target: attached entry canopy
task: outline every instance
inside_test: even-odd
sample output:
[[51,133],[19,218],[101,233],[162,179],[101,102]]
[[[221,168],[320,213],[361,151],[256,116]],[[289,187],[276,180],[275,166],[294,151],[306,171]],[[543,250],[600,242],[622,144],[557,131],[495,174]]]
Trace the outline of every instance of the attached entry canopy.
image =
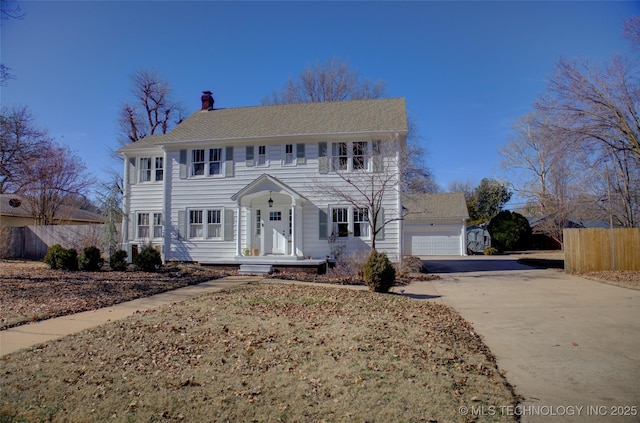
[[274,255],[296,257],[303,256],[301,231],[302,225],[302,214],[300,210],[307,200],[296,191],[276,178],[267,174],[263,174],[232,196],[231,199],[236,202],[239,210],[238,216],[241,216],[240,209],[244,209],[245,219],[238,218],[237,227],[241,228],[243,224],[247,226],[238,233],[244,233],[243,237],[238,236],[238,256],[242,245],[250,247],[253,255]]
[[237,204],[242,207],[251,207],[252,201],[259,197],[263,197],[267,192],[271,195],[270,198],[275,204],[285,205],[300,205],[307,201],[306,198],[290,187],[276,178],[267,174],[263,174],[243,188],[231,197],[232,201],[237,201]]

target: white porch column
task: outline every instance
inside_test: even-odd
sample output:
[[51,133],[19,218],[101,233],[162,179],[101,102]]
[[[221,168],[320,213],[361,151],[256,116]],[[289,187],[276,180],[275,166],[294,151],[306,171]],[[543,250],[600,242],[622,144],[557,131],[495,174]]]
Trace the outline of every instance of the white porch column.
[[296,256],[297,243],[296,240],[297,233],[296,228],[296,223],[297,217],[296,208],[295,204],[292,204],[291,209],[292,220],[291,223],[291,231],[292,229],[291,238],[292,242],[291,243],[291,250],[290,255],[292,256]]
[[236,256],[240,256],[241,254],[241,226],[242,218],[241,213],[242,209],[240,205],[240,204],[237,205],[236,214],[236,221],[237,219],[236,226],[236,232],[237,236],[236,243]]

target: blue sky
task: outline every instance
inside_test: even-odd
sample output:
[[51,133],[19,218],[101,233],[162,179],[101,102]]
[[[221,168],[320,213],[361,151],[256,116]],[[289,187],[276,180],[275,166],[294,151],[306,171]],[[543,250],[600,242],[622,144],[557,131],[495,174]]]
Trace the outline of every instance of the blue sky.
[[621,35],[622,21],[640,13],[639,2],[487,2],[483,1],[465,2],[305,2],[51,1],[18,1],[26,17],[2,22],[0,60],[11,68],[16,78],[1,88],[0,102],[7,107],[28,105],[41,127],[46,128],[58,142],[69,145],[98,179],[108,179],[109,170],[121,170],[122,164],[110,159],[110,151],[117,148],[117,116],[120,105],[129,98],[130,76],[137,68],[156,69],[172,86],[176,98],[182,101],[190,112],[199,109],[201,90],[213,90],[217,108],[258,105],[263,97],[299,73],[308,64],[335,56],[345,58],[366,78],[386,80],[388,97],[406,97],[408,111],[419,127],[423,145],[429,152],[426,163],[444,189],[452,181],[470,181],[475,187],[484,176],[508,180],[499,167],[498,148],[508,142],[511,122],[529,111],[536,96],[542,93],[559,57],[584,58],[599,62],[628,47]]

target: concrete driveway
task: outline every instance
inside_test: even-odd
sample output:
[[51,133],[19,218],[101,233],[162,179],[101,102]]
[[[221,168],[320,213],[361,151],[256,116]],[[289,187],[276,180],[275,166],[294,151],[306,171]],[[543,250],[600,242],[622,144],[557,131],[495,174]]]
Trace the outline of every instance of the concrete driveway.
[[[507,256],[471,256],[467,257],[425,257],[425,263],[430,272],[439,274],[443,279],[430,282],[413,283],[405,288],[405,295],[436,300],[452,306],[466,319],[471,322],[495,355],[500,368],[506,371],[506,377],[524,399],[520,408],[496,410],[498,414],[520,414],[522,422],[575,421],[640,422],[640,292],[597,282],[552,269],[537,269],[517,263],[515,258]],[[474,410],[488,414],[493,410]]]

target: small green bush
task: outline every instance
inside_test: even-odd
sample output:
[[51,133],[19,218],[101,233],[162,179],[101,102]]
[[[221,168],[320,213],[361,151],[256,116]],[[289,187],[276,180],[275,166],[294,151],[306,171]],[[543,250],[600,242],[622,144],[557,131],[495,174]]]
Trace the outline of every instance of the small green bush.
[[395,276],[396,272],[394,267],[388,258],[386,253],[379,253],[373,249],[363,269],[363,278],[370,291],[375,292],[387,293],[395,283]]
[[112,270],[115,271],[125,271],[128,265],[127,262],[127,252],[123,250],[116,250],[111,254],[109,263]]
[[156,249],[151,246],[145,246],[142,250],[138,255],[134,261],[134,264],[137,270],[140,270],[148,272],[153,272],[157,270],[161,266],[162,262],[160,254]]
[[44,262],[52,269],[68,270],[73,271],[78,270],[78,257],[76,249],[66,249],[59,244],[55,244],[49,248],[44,258]]
[[103,265],[104,261],[101,256],[101,250],[95,246],[90,246],[85,248],[84,248],[82,252],[79,257],[79,269],[86,271],[99,271]]
[[500,253],[500,252],[497,248],[491,247],[489,247],[484,250],[484,255],[499,255]]

